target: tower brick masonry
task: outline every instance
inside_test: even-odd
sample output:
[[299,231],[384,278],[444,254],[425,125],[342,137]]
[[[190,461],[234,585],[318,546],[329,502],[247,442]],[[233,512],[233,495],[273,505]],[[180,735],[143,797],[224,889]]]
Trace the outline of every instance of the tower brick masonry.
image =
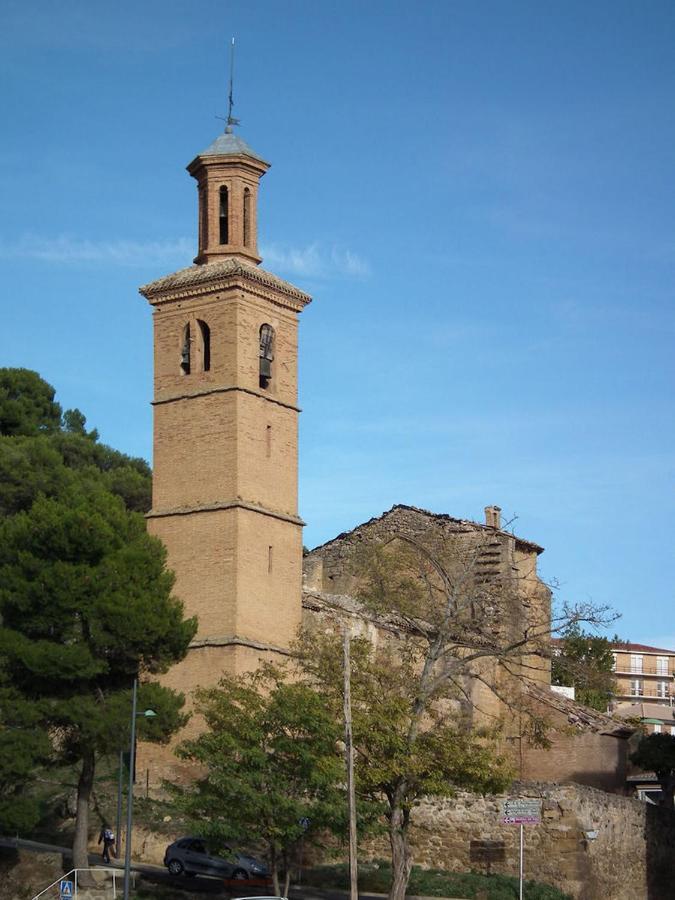
[[147,519],[150,531],[162,539],[168,550],[168,565],[176,574],[175,594],[184,601],[187,615],[197,615],[200,627],[186,659],[163,678],[166,684],[188,693],[197,686],[214,685],[223,673],[241,673],[287,650],[301,620],[302,523],[297,511],[297,338],[298,314],[312,298],[261,268],[257,248],[257,199],[259,179],[270,167],[237,136],[227,131],[187,167],[199,184],[199,249],[194,265],[140,288],[154,309],[154,446],[153,503]]

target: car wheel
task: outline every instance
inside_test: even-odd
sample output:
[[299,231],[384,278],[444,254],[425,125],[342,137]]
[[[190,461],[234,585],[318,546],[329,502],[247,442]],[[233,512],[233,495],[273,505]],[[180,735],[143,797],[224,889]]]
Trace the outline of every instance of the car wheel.
[[243,869],[237,867],[232,874],[231,878],[234,880],[248,880],[249,877],[249,873]]
[[172,859],[167,863],[167,868],[170,874],[176,876],[180,875],[184,869],[183,865],[181,861],[177,859]]

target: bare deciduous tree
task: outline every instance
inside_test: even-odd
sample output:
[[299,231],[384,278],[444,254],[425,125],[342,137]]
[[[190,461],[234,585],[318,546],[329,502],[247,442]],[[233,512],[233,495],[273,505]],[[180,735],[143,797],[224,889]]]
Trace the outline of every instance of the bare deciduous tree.
[[[361,541],[352,555],[353,592],[366,614],[372,616],[396,637],[375,648],[367,641],[354,641],[352,688],[358,790],[368,797],[385,796],[393,873],[390,900],[404,899],[412,865],[409,831],[411,809],[423,794],[449,794],[457,787],[480,791],[500,790],[510,781],[506,759],[497,751],[496,730],[516,707],[519,719],[528,706],[519,687],[526,678],[550,684],[550,637],[575,625],[604,626],[615,618],[609,609],[591,604],[563,604],[552,613],[550,589],[539,580],[526,554],[504,553],[504,543],[513,539],[502,531],[474,527],[388,534],[385,539]],[[330,638],[313,633],[300,642],[300,656],[305,673],[329,691],[340,691],[339,651]],[[541,723],[534,722],[530,732],[541,737]]]

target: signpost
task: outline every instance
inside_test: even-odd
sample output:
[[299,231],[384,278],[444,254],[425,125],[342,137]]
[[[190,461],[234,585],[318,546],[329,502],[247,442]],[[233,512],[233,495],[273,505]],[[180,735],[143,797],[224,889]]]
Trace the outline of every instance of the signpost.
[[541,823],[541,799],[529,799],[512,798],[504,801],[502,805],[501,824],[508,825],[518,825],[520,829],[519,878],[519,900],[523,900],[524,860],[524,825],[537,825]]
[[60,900],[72,900],[73,896],[73,882],[68,880],[61,880],[59,886]]

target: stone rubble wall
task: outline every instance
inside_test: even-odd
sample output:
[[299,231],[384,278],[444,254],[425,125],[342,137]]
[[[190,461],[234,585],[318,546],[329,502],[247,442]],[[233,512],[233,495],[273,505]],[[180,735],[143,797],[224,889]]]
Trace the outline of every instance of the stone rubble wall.
[[[675,900],[675,814],[631,798],[607,793],[587,786],[521,782],[513,785],[508,797],[537,798],[542,799],[542,825],[525,827],[525,878],[556,886],[578,900]],[[453,798],[426,798],[412,813],[411,840],[415,865],[459,872],[486,871],[485,863],[474,863],[470,857],[471,841],[504,841],[505,861],[491,864],[491,872],[518,876],[519,827],[500,824],[502,804],[507,795],[487,796],[460,792]],[[158,834],[141,828],[134,828],[134,858],[161,865],[165,848],[179,833]],[[390,858],[387,835],[382,835],[360,843],[359,858],[363,861]],[[308,848],[306,861],[320,862]]]
[[[513,787],[509,797],[542,798],[542,825],[525,827],[525,878],[559,887],[577,900],[667,900],[675,897],[675,815],[631,798],[608,794],[596,789],[574,784],[522,783]],[[518,876],[519,826],[500,825],[501,804],[506,795],[485,797],[460,792],[456,797],[426,799],[412,813],[412,837],[414,862],[424,867],[459,871],[486,871],[485,864],[470,861],[470,841],[505,841],[506,861],[491,863],[491,872]],[[386,835],[361,847],[363,858],[374,859],[389,857]]]

